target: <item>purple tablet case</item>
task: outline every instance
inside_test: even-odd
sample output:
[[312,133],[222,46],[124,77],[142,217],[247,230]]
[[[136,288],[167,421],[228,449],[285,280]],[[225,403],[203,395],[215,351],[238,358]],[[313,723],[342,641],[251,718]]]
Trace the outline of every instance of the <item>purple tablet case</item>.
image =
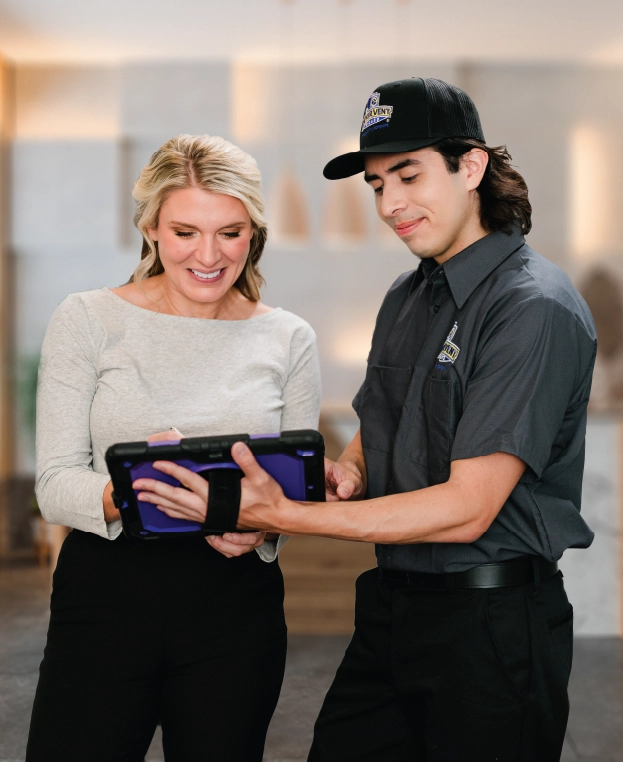
[[231,456],[231,447],[235,441],[244,441],[250,448],[260,464],[281,486],[286,497],[294,500],[321,501],[325,500],[324,475],[324,440],[319,432],[312,430],[298,430],[264,435],[235,435],[189,438],[171,442],[136,442],[115,444],[107,450],[106,460],[113,484],[115,505],[119,509],[125,534],[139,539],[170,538],[185,535],[202,535],[206,533],[200,523],[186,520],[171,518],[151,504],[139,501],[131,483],[139,478],[154,478],[179,487],[179,482],[174,478],[154,469],[152,463],[157,460],[173,461],[195,472],[204,474],[208,469],[221,468],[238,469]]

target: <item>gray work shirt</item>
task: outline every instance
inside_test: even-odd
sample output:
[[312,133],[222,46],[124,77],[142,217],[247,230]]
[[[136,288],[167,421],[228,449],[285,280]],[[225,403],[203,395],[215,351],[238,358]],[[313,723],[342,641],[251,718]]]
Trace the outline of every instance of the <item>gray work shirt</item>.
[[434,572],[462,571],[482,563],[507,560],[527,553],[557,561],[567,547],[589,547],[594,536],[580,514],[587,406],[596,351],[596,332],[590,311],[564,272],[527,246],[521,233],[493,232],[439,266],[432,260],[423,260],[418,270],[400,276],[390,289],[378,314],[365,380],[353,402],[361,424],[361,438],[367,469],[369,498],[417,490],[448,481],[451,461],[502,452],[519,456],[527,465],[526,471],[488,530],[473,544],[429,543],[375,546],[379,566],[396,570]]

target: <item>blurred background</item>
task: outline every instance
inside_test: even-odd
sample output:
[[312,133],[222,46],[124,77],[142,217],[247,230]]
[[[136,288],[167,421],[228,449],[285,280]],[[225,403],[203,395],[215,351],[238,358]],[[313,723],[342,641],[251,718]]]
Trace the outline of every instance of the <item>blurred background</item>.
[[[362,380],[376,313],[386,290],[397,276],[418,262],[376,217],[372,195],[360,176],[335,184],[323,180],[322,168],[328,159],[357,145],[360,121],[367,98],[381,83],[411,76],[437,77],[460,86],[475,100],[489,145],[506,144],[528,185],[534,212],[529,244],[565,270],[589,303],[597,324],[600,345],[589,418],[583,511],[597,538],[589,551],[569,550],[561,563],[576,614],[576,633],[586,638],[609,638],[620,644],[622,631],[623,401],[623,4],[618,0],[483,0],[424,3],[419,0],[200,0],[133,0],[0,0],[0,561],[12,590],[37,562],[48,572],[63,532],[43,527],[33,500],[34,448],[34,397],[39,349],[51,313],[67,293],[125,283],[139,259],[140,237],[133,226],[132,186],[142,166],[161,143],[179,133],[221,134],[255,156],[262,172],[271,236],[261,264],[267,283],[263,301],[301,314],[317,332],[324,386],[322,426],[330,453],[336,455],[358,427],[349,403]],[[286,602],[291,633],[338,635],[352,630],[352,585],[357,572],[375,564],[371,547],[301,538],[287,545],[282,558],[288,589]]]

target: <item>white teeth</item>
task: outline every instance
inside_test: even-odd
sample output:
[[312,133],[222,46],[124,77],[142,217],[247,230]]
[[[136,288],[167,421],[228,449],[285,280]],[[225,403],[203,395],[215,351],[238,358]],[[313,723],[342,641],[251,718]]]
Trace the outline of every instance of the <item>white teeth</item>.
[[217,277],[222,271],[222,269],[211,273],[205,273],[191,269],[191,272],[197,276],[203,279],[213,279]]

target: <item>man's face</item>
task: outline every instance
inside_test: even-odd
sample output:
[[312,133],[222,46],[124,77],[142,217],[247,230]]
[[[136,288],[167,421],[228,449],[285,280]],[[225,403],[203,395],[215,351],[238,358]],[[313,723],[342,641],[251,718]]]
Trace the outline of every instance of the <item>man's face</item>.
[[[406,244],[412,253],[421,258],[434,258],[440,264],[485,234],[480,225],[476,190],[483,173],[469,163],[469,153],[457,173],[450,173],[441,154],[428,147],[416,151],[388,154],[371,154],[365,157],[365,179],[374,190],[378,214]],[[476,157],[478,163],[483,157]]]

